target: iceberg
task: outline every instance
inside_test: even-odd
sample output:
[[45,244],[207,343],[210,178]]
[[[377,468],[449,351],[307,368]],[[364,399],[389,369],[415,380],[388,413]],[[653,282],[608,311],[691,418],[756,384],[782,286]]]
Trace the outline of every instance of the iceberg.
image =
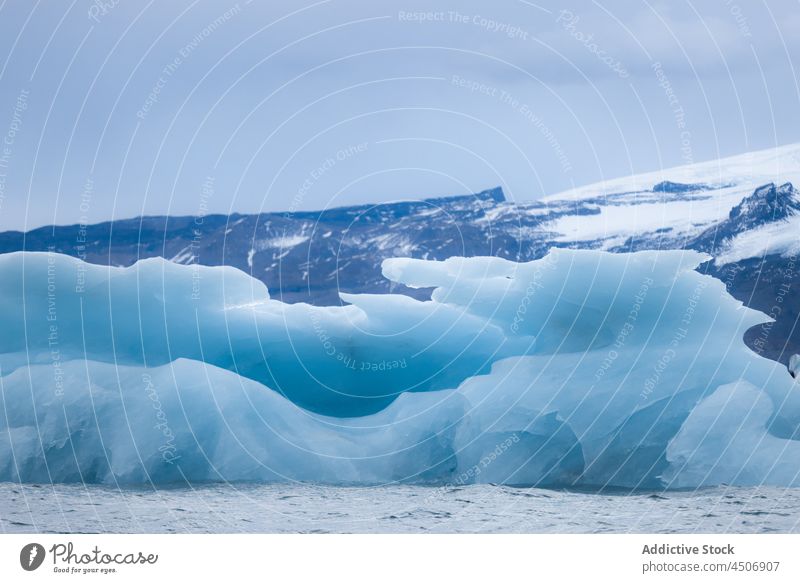
[[687,488],[723,484],[796,486],[800,469],[800,392],[785,368],[750,351],[741,340],[746,329],[770,319],[732,299],[721,282],[694,270],[711,258],[695,251],[648,251],[626,254],[553,248],[545,258],[522,264],[494,257],[454,258],[439,262],[395,257],[383,262],[383,274],[393,282],[434,291],[427,302],[399,295],[340,294],[345,306],[321,307],[275,301],[262,283],[233,268],[178,264],[151,258],[125,268],[92,265],[55,253],[14,253],[0,256],[0,395],[0,481],[126,484],[220,481],[304,481],[337,484],[413,483],[447,485],[482,483],[554,487]]

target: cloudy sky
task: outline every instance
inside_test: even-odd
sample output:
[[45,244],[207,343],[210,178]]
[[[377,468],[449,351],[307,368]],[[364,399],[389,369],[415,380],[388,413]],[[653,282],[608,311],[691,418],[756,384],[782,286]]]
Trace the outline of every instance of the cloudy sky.
[[795,65],[800,51],[800,2],[674,1],[533,2],[402,1],[285,0],[264,2],[96,0],[52,1],[4,0],[0,12],[0,229],[26,229],[52,223],[94,222],[143,214],[186,214],[295,210],[472,192],[501,184],[510,199],[529,200],[594,181],[800,141],[800,86]]

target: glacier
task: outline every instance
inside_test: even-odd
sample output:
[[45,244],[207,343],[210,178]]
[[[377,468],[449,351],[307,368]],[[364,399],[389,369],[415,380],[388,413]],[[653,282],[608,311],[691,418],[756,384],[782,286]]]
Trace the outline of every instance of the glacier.
[[784,367],[751,351],[742,341],[745,330],[771,319],[731,298],[722,282],[694,270],[711,257],[692,250],[621,252],[559,249],[526,264],[494,257],[452,258],[442,261],[396,258],[383,261],[383,276],[411,288],[434,288],[430,301],[392,294],[340,294],[345,306],[292,305],[271,298],[265,284],[234,268],[176,264],[155,257],[127,267],[106,267],[55,253],[17,252],[0,256],[0,395],[0,481],[130,484],[220,481],[302,481],[335,484],[415,483],[441,485],[484,483],[553,487],[688,488],[722,484],[800,486],[800,391]]

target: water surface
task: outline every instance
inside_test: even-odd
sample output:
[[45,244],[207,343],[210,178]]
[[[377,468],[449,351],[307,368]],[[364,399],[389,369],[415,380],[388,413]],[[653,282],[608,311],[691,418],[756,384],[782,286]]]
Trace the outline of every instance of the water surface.
[[800,532],[800,491],[794,489],[721,487],[688,492],[598,494],[484,485],[456,487],[387,486],[373,487],[336,487],[302,484],[225,484],[160,489],[126,488],[80,485],[22,485],[3,482],[0,486],[0,531],[8,533],[369,533],[612,533],[639,532],[678,533],[728,533]]

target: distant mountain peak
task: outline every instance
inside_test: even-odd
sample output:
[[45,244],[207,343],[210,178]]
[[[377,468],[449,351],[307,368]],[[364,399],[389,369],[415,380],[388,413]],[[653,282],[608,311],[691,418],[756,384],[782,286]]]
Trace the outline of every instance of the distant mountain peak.
[[732,207],[726,219],[703,232],[693,243],[693,247],[716,254],[722,249],[729,248],[732,241],[738,236],[746,232],[757,233],[762,227],[788,221],[792,216],[800,215],[800,194],[790,181],[778,186],[771,182],[758,187],[749,195],[744,197],[736,206]]
[[498,187],[482,191],[475,196],[477,196],[488,200],[492,200],[499,203],[508,202],[504,194],[502,187]]
[[741,229],[749,229],[764,223],[785,219],[796,214],[800,213],[800,194],[793,186],[791,182],[787,182],[779,186],[769,183],[756,188],[752,194],[746,197],[737,205],[732,208],[729,214],[729,220],[737,222],[737,226]]

